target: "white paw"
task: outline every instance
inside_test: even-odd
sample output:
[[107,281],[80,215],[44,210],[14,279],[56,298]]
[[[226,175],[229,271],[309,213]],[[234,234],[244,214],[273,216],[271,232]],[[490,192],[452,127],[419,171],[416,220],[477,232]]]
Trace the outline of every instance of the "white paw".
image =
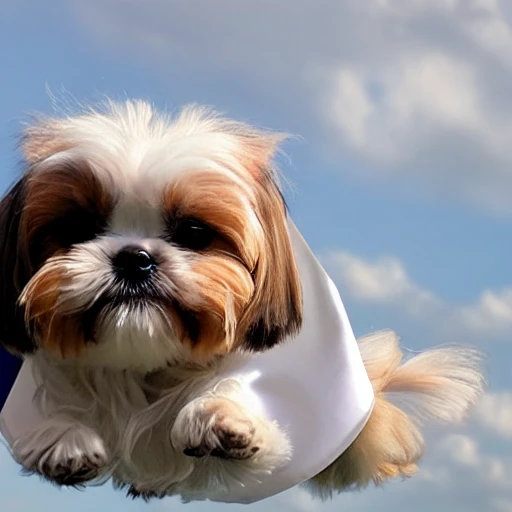
[[50,420],[34,432],[13,444],[14,457],[23,467],[26,472],[38,474],[58,485],[71,486],[83,484],[94,479],[106,471],[109,461],[108,455],[102,439],[92,430],[80,424],[60,421]]
[[283,465],[290,459],[291,451],[289,443],[286,437],[275,424],[258,418],[252,418],[240,405],[233,401],[225,398],[197,399],[189,404],[181,411],[176,420],[171,431],[171,441],[175,449],[191,457],[201,458],[207,456],[225,459],[242,461],[256,470],[266,472],[271,472],[277,467]]

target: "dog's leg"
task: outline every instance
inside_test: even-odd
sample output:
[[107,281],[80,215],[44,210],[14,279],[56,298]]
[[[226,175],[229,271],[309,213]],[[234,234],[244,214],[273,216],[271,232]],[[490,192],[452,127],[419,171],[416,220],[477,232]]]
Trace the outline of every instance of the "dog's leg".
[[63,417],[56,416],[48,419],[35,430],[16,441],[12,448],[14,457],[22,466],[27,473],[35,473],[56,484],[73,486],[82,484],[99,476],[106,470],[109,460],[106,448],[102,440],[92,429],[73,420]]
[[175,449],[191,457],[213,457],[243,461],[252,469],[269,472],[285,464],[291,458],[291,448],[287,437],[275,422],[269,421],[251,412],[243,404],[243,400],[220,396],[220,397],[208,395],[194,400],[186,405],[180,412],[171,430],[171,441]]

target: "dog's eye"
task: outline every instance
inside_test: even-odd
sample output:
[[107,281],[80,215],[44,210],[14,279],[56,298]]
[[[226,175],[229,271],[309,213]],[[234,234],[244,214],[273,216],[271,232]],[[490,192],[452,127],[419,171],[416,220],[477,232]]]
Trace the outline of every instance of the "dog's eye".
[[83,243],[93,239],[104,231],[104,223],[94,215],[88,212],[79,210],[73,210],[65,214],[50,221],[41,227],[35,234],[31,242],[32,246],[37,252],[46,248],[70,248],[73,244]]
[[35,266],[44,261],[58,250],[63,249],[69,249],[72,245],[86,242],[95,238],[104,232],[105,225],[103,220],[90,212],[78,210],[70,210],[61,216],[46,222],[36,229],[32,234],[29,247],[30,255],[31,260]]
[[86,242],[95,238],[104,231],[104,226],[102,221],[96,216],[87,211],[77,210],[69,212],[65,215],[55,220],[52,227],[54,235],[58,240],[61,246],[65,247],[69,247],[75,244]]
[[205,249],[214,241],[216,234],[214,230],[206,224],[194,219],[184,219],[178,223],[176,227],[173,230],[170,238],[172,242],[184,248],[197,251]]

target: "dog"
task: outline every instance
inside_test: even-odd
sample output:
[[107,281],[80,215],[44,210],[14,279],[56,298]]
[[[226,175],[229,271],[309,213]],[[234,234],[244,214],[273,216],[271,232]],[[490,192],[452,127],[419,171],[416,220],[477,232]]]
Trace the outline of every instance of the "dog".
[[[46,412],[45,421],[13,444],[13,457],[24,469],[60,486],[79,486],[109,479],[131,496],[146,499],[177,495],[189,499],[205,497],[214,486],[229,486],[276,470],[288,462],[293,449],[283,427],[255,412],[239,387],[216,380],[216,375],[236,357],[248,357],[286,342],[291,343],[301,328],[303,316],[302,289],[287,227],[288,214],[274,158],[286,136],[225,118],[213,110],[195,105],[185,107],[174,116],[158,112],[146,101],[109,102],[64,116],[35,118],[25,131],[20,143],[26,169],[0,203],[0,343],[11,352],[31,359],[39,384],[36,404]],[[337,460],[305,484],[313,494],[323,497],[414,473],[424,448],[420,422],[424,416],[454,424],[465,418],[485,388],[478,353],[466,348],[435,348],[404,361],[397,336],[389,330],[365,336],[357,342],[376,398],[372,414],[357,438]],[[393,394],[413,397],[414,412],[408,412],[390,401]]]

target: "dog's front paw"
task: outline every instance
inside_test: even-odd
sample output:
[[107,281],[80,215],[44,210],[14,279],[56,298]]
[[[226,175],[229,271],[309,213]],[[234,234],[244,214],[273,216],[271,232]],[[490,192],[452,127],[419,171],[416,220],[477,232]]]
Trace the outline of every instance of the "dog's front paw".
[[201,457],[208,455],[229,459],[246,459],[251,457],[260,450],[255,435],[256,430],[251,420],[228,416],[218,415],[214,420],[209,428],[203,429],[203,435],[193,440],[189,440],[188,445],[183,451],[187,456]]
[[256,429],[251,420],[227,416],[223,416],[218,418],[213,428],[214,433],[219,441],[219,447],[212,450],[211,455],[224,458],[245,459],[252,457],[260,450],[261,439],[257,438],[256,433]]
[[27,473],[35,473],[60,486],[76,486],[92,480],[101,475],[107,468],[109,461],[107,451],[101,438],[93,431],[83,425],[56,421],[50,421],[36,431],[16,442],[13,446],[14,457],[22,466]]
[[171,440],[176,449],[180,450],[186,455],[195,457],[214,456],[229,459],[236,459],[241,460],[250,458],[260,451],[263,440],[254,421],[248,417],[236,403],[228,399],[221,398],[219,399],[206,399],[194,401],[181,411],[175,423],[171,433]]

